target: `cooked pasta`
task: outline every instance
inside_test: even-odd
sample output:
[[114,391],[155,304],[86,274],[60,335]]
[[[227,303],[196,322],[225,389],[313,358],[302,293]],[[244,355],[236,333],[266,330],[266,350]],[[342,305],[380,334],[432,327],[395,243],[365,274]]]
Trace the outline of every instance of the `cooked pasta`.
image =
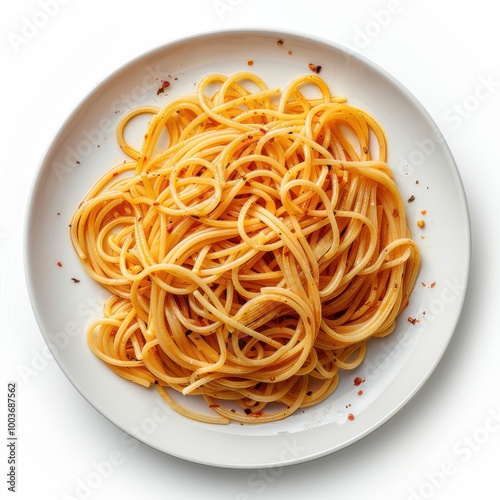
[[[143,386],[155,385],[166,402],[187,417],[211,423],[259,423],[279,420],[325,399],[338,387],[339,373],[362,364],[368,340],[390,334],[402,309],[406,307],[420,265],[419,251],[408,230],[404,203],[386,160],[386,140],[382,128],[369,114],[348,104],[345,98],[333,95],[324,80],[316,74],[301,75],[282,89],[269,87],[254,73],[243,72],[230,75],[212,74],[205,77],[192,95],[172,99],[163,107],[140,107],[125,114],[117,127],[117,139],[128,160],[111,168],[94,184],[72,217],[70,239],[88,275],[112,294],[104,306],[103,317],[89,326],[88,339],[89,348],[119,376]],[[142,144],[135,146],[125,139],[127,127],[141,114],[150,118]],[[187,409],[181,396],[195,395],[206,402],[206,410]]]

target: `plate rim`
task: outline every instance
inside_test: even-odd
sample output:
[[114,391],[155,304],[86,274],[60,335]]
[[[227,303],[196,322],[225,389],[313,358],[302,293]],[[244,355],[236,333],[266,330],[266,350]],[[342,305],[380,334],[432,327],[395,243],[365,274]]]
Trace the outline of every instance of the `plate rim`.
[[[333,50],[353,58],[392,83],[407,100],[418,110],[428,124],[436,129],[440,130],[431,115],[410,90],[388,71],[367,57],[348,46],[333,40],[296,30],[255,27],[231,28],[203,30],[172,39],[141,52],[115,67],[79,99],[72,109],[55,129],[41,156],[28,189],[27,203],[24,211],[22,251],[26,285],[32,309],[41,334],[56,362],[66,377],[83,398],[100,414],[125,433],[132,435],[128,430],[123,428],[112,418],[101,411],[80,389],[73,377],[62,367],[44,328],[43,313],[39,309],[32,281],[31,255],[29,248],[32,213],[35,208],[35,196],[38,191],[48,164],[47,160],[67,126],[87,103],[104,87],[120,74],[144,59],[158,55],[165,51],[187,43],[198,43],[207,38],[242,35],[292,37],[310,44],[320,44],[329,50]],[[458,166],[445,138],[440,145],[448,158],[450,169],[460,190],[460,197],[466,216],[466,225],[464,229],[468,244],[466,251],[467,260],[463,263],[464,269],[465,290],[459,301],[456,315],[444,346],[424,375],[420,376],[420,383],[385,415],[362,432],[343,442],[336,447],[325,449],[310,456],[301,456],[286,461],[249,464],[245,463],[222,463],[197,461],[193,458],[187,458],[156,447],[150,443],[141,441],[145,444],[165,453],[194,462],[225,468],[260,468],[292,465],[305,462],[334,453],[351,445],[367,436],[387,422],[405,406],[427,382],[440,362],[452,339],[461,317],[464,303],[466,299],[471,267],[471,257],[472,245],[470,213],[466,194]]]

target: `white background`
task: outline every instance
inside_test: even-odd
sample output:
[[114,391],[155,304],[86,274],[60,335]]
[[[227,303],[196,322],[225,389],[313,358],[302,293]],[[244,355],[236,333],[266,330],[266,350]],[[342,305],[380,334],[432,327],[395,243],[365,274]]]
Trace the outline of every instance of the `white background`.
[[[159,498],[255,500],[259,499],[332,498],[391,500],[499,498],[498,463],[500,452],[500,347],[498,294],[500,233],[496,216],[500,208],[498,187],[500,86],[499,34],[494,0],[454,2],[450,0],[358,0],[351,2],[332,0],[185,0],[174,2],[155,0],[108,2],[93,0],[29,0],[7,3],[1,16],[0,49],[2,58],[0,135],[2,139],[0,197],[0,307],[2,394],[0,401],[0,441],[6,442],[7,418],[7,381],[17,381],[18,393],[17,493],[7,492],[7,446],[0,445],[0,498],[57,499]],[[31,310],[25,285],[22,254],[24,214],[31,182],[45,150],[66,116],[104,77],[131,58],[175,38],[207,30],[244,26],[274,27],[318,35],[346,45],[380,65],[402,82],[425,106],[446,137],[460,171],[468,199],[473,235],[471,274],[463,312],[451,344],[435,372],[416,396],[394,418],[363,440],[331,456],[297,466],[268,470],[225,470],[184,462],[125,439],[124,434],[101,416],[74,389],[47,351]]]

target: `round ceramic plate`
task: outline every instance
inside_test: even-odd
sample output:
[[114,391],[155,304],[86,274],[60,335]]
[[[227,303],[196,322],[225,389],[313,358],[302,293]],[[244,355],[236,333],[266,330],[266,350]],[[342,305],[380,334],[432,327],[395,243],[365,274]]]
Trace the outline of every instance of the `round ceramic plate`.
[[[413,396],[431,374],[450,341],[462,307],[468,277],[470,238],[467,206],[459,174],[449,150],[431,118],[407,90],[377,66],[331,42],[275,31],[248,30],[208,33],[170,43],[133,60],[98,85],[66,121],[49,148],[35,180],[26,223],[26,268],[29,292],[40,329],[57,362],[74,386],[96,409],[125,432],[159,450],[195,462],[226,467],[273,467],[303,462],[335,452],[367,435],[395,414]],[[209,425],[184,418],[165,405],[156,390],[139,387],[118,377],[89,351],[84,335],[89,322],[100,316],[106,293],[85,274],[70,244],[68,229],[69,218],[88,189],[104,171],[126,159],[115,141],[115,127],[121,115],[131,108],[148,103],[159,106],[171,99],[191,92],[206,73],[250,70],[260,75],[269,86],[284,86],[294,77],[311,71],[309,65],[321,66],[321,75],[334,93],[346,95],[349,103],[370,112],[383,126],[387,134],[390,164],[407,205],[409,225],[422,253],[422,267],[409,304],[398,321],[396,330],[387,338],[370,341],[366,358],[358,370],[342,373],[339,388],[324,402],[276,423],[253,425]],[[205,407],[196,397],[184,397],[182,402],[193,408]],[[138,123],[131,133],[141,137],[145,129]],[[419,219],[425,220],[425,229],[416,226]],[[355,384],[356,376],[364,380],[360,387]],[[159,92],[164,80],[171,84]]]

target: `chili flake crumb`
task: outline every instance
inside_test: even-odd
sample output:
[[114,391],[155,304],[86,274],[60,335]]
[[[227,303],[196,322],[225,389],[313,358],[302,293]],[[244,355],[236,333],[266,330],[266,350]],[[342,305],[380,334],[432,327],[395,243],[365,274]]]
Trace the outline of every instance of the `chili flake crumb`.
[[414,325],[417,323],[417,319],[412,317],[408,317],[407,319],[409,323],[410,322],[413,326]]
[[421,210],[421,214],[424,215],[428,214],[427,213],[427,211],[425,210]]
[[162,84],[158,90],[157,91],[157,95],[164,93],[165,89],[170,86],[170,82],[163,79]]
[[425,221],[421,219],[420,218],[417,222],[417,226],[420,228],[424,228],[425,226]]
[[62,214],[59,212],[58,211],[56,215],[60,216]]
[[154,380],[154,384],[157,385],[159,384],[158,380]]
[[76,163],[79,164],[80,164],[80,161],[77,160]]
[[356,393],[360,396],[364,393],[362,392],[364,391],[360,390]]
[[289,50],[288,53],[288,55],[292,55],[292,50]]
[[414,201],[415,200],[415,196],[413,195],[411,195],[410,198],[409,197],[407,201],[410,203]]
[[284,43],[283,40],[279,39],[277,42],[278,47],[279,46],[283,46]]
[[348,415],[348,419],[351,421],[353,421],[355,418],[353,414],[352,413]]
[[397,209],[393,209],[392,212],[392,216],[394,217],[398,217],[399,215],[399,211]]
[[361,385],[364,381],[361,377],[355,377],[354,380],[354,385],[357,386]]
[[319,74],[322,68],[321,66],[310,63],[308,66],[310,70],[318,74]]
[[57,265],[58,267],[62,267],[62,263],[59,261],[58,260]]
[[248,60],[247,62],[248,66],[252,66],[254,64],[253,60]]
[[79,283],[80,281],[80,280],[75,278],[71,278],[71,280],[75,283]]
[[310,396],[314,393],[312,391],[308,391],[307,394],[307,396]]
[[245,408],[244,410],[245,414],[250,415],[252,412],[253,411],[249,408]]
[[430,284],[430,288],[434,288],[436,284],[437,283],[433,282]]

